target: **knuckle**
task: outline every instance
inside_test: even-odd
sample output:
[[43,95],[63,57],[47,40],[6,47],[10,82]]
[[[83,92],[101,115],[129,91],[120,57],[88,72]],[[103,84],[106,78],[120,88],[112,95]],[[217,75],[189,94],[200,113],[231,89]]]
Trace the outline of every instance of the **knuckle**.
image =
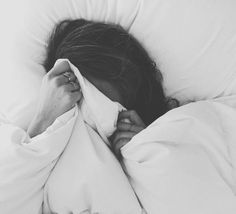
[[121,122],[117,122],[117,127],[118,129],[122,129],[123,128],[123,124]]
[[130,124],[128,123],[122,122],[124,123],[119,123],[118,126],[119,129],[126,131],[130,129]]

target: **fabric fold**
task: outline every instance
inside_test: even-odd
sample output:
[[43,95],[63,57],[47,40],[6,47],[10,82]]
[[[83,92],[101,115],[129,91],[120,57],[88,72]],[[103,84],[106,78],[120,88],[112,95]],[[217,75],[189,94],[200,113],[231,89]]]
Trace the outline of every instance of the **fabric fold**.
[[223,213],[232,214],[236,213],[236,179],[235,175],[236,163],[235,159],[236,151],[236,134],[235,130],[236,118],[236,97],[226,99],[196,102],[174,109],[161,117],[144,130],[138,134],[127,144],[121,149],[125,171],[128,175],[130,182],[146,211],[151,214],[159,213],[164,214],[176,213],[187,214],[189,213],[196,214],[202,213],[207,214],[221,214]]
[[48,180],[44,190],[44,208],[43,212],[46,214],[55,213],[64,213],[62,214],[76,213],[81,214],[85,212],[91,213],[112,214],[118,213],[123,214],[137,213],[142,213],[143,211],[135,194],[119,162],[109,148],[109,141],[106,139],[116,130],[116,124],[119,111],[124,108],[118,103],[112,101],[103,94],[80,74],[79,70],[68,61],[64,59],[60,59],[55,64],[67,62],[77,77],[82,90],[83,98],[78,107],[78,116],[68,144],[60,159],[55,167]]
[[67,63],[76,76],[80,85],[83,96],[80,108],[81,108],[82,114],[85,122],[89,124],[89,126],[95,129],[101,136],[104,141],[109,145],[107,138],[113,133],[116,128],[116,125],[118,114],[121,110],[125,109],[121,104],[112,101],[101,92],[92,84],[85,78],[80,73],[78,68],[73,65],[68,59],[58,59],[54,65],[57,65],[61,63]]
[[72,65],[67,59],[61,59],[56,63],[68,63],[71,69],[77,77],[81,86],[83,98],[79,104],[68,112],[58,117],[50,127],[43,133],[31,139],[28,136],[23,129],[14,126],[6,122],[4,118],[1,121],[0,134],[1,138],[0,151],[0,212],[4,214],[10,214],[14,213],[23,214],[76,213],[97,213],[108,214],[117,213],[124,214],[137,213],[142,213],[142,209],[130,184],[120,164],[113,154],[109,147],[109,142],[107,138],[112,134],[116,127],[116,122],[119,112],[123,107],[119,104],[111,101],[83,77],[77,68]]
[[0,133],[1,138],[0,149],[0,212],[4,214],[10,214],[15,213],[24,214],[29,213],[36,214],[40,213],[43,200],[43,188],[48,177],[64,149],[69,141],[71,131],[73,128],[77,114],[72,112],[71,118],[63,122],[60,121],[60,117],[56,119],[54,123],[43,133],[34,138],[31,139],[24,130],[1,120]]

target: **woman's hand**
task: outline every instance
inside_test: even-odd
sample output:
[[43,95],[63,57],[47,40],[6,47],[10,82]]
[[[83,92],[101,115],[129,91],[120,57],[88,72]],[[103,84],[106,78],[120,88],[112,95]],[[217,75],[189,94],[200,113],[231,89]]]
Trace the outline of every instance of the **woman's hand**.
[[33,120],[30,125],[28,129],[28,134],[32,137],[41,133],[54,122],[55,119],[72,108],[77,102],[81,99],[82,95],[78,81],[73,72],[71,72],[68,63],[64,62],[65,63],[61,63],[53,68],[44,76],[41,87],[40,92],[39,100],[36,112]]
[[120,149],[131,140],[133,136],[134,136],[141,131],[146,128],[146,126],[142,120],[136,112],[137,111],[131,110],[127,111],[124,111],[120,112],[119,117],[118,115],[117,129],[113,135],[111,137],[111,142],[112,148],[116,156],[120,159]]

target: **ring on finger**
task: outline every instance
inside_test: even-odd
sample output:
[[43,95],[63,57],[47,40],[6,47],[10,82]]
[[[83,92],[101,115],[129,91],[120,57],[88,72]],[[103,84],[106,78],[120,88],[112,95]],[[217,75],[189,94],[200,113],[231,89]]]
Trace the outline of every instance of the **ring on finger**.
[[64,76],[69,80],[67,81],[71,82],[72,78],[69,72],[65,72],[64,74],[63,72],[63,76]]
[[72,78],[70,75],[68,78],[69,82],[71,82]]
[[65,72],[64,71],[63,76],[68,77],[70,77],[70,72]]

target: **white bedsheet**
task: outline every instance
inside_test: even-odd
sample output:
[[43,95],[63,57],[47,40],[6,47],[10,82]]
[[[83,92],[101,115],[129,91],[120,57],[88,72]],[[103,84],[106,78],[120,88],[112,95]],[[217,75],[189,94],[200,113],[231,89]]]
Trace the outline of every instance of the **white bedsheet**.
[[[72,110],[59,118],[42,134],[32,139],[31,140],[24,130],[8,123],[2,116],[0,119],[0,137],[1,141],[0,146],[0,214],[12,214],[16,213],[23,214],[38,214],[42,213],[41,208],[43,200],[43,188],[47,179],[59,156],[62,153],[68,142],[71,134],[68,130],[72,130],[75,122],[76,116]],[[64,117],[67,117],[67,121],[64,121]]]
[[124,164],[131,183],[143,206],[149,214],[214,214],[236,214],[236,96],[210,101],[204,101],[190,104],[173,110],[157,120],[146,129],[137,135],[127,144],[121,149],[124,160]]
[[[0,147],[0,214],[29,214],[54,213],[65,214],[74,213],[78,214],[87,213],[119,214],[142,213],[142,209],[134,192],[118,161],[110,150],[107,144],[109,144],[107,137],[115,130],[118,113],[121,106],[117,103],[112,102],[91,84],[87,80],[83,78],[76,67],[75,67],[66,60],[60,60],[56,63],[68,63],[78,78],[83,94],[83,102],[71,110],[61,116],[43,133],[31,139],[23,130],[10,124],[3,118],[1,118],[0,135],[1,140]],[[48,181],[45,188],[45,182]]]
[[122,169],[119,163],[105,143],[102,141],[100,136],[96,132],[83,122],[81,113],[79,114],[70,141],[56,166],[51,174],[44,190],[44,214],[54,213],[67,214],[73,213],[80,214],[85,213],[118,214],[129,214],[133,213],[141,214],[142,210],[129,182]]
[[[84,107],[75,108],[61,116],[43,133],[32,139],[21,129],[12,125],[1,115],[0,138],[0,214],[41,214],[43,207],[45,213],[52,212],[62,214],[101,213],[138,214],[142,212],[134,192],[135,192],[148,214],[236,214],[236,209],[236,123],[236,96],[212,101],[205,101],[194,103],[172,110],[137,135],[126,145],[122,148],[123,162],[127,177],[116,159],[105,143],[109,144],[106,138],[114,129],[119,107],[115,104],[110,103],[111,112],[107,112],[100,109],[109,102],[105,98],[97,99],[101,95],[96,95],[96,103],[102,102],[95,108],[89,104],[95,99],[88,99]],[[89,111],[93,111],[93,117],[89,116]],[[96,111],[100,111],[100,115],[96,115]],[[87,87],[85,83],[82,92]],[[99,91],[95,91],[88,96]]]

